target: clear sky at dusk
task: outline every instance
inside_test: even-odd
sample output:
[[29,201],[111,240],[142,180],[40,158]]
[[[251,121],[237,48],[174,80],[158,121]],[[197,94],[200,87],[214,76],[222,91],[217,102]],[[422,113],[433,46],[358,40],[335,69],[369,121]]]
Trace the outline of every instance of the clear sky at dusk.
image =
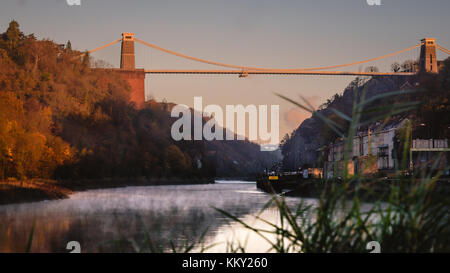
[[[119,38],[122,32],[134,32],[138,38],[166,48],[194,56],[232,64],[276,68],[300,68],[347,63],[384,55],[417,44],[423,37],[435,37],[443,47],[450,48],[450,0],[381,0],[382,6],[368,6],[365,0],[318,0],[302,1],[286,0],[278,1],[256,0],[200,0],[155,1],[133,0],[126,1],[112,0],[81,0],[82,6],[68,6],[65,0],[0,0],[0,26],[3,33],[11,19],[18,20],[24,33],[34,33],[39,38],[49,38],[61,43],[71,40],[73,48],[81,50],[92,49]],[[300,93],[318,106],[336,92],[340,92],[354,78],[333,76],[251,76],[247,78],[239,78],[235,76],[189,75],[147,75],[146,87],[148,94],[157,99],[193,106],[193,96],[203,96],[203,104],[256,104],[280,104],[281,135],[291,131],[308,115],[275,96],[274,91],[296,99]],[[192,69],[213,69],[217,67],[187,61],[136,45],[137,55],[136,61],[137,67],[147,68]],[[118,67],[120,56],[120,45],[118,44],[93,55]],[[387,62],[374,63],[383,71],[389,70],[388,63],[419,57],[417,50],[392,58]],[[357,71],[365,67],[352,67],[348,69]],[[437,57],[445,58],[440,52]]]

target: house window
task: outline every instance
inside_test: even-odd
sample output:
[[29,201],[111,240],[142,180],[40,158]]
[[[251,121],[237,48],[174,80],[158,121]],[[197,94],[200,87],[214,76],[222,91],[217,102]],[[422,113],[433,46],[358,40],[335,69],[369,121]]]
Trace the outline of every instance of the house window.
[[389,167],[389,157],[388,146],[381,146],[383,147],[378,147],[378,169],[388,169]]
[[359,142],[360,146],[359,144],[359,156],[360,156],[364,155],[364,151],[362,138]]

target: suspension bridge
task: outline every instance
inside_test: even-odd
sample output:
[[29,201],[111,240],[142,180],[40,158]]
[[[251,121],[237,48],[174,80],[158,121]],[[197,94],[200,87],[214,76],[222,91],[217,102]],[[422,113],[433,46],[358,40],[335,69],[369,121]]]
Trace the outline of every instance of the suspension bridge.
[[[249,75],[327,75],[360,76],[369,76],[373,77],[382,76],[412,76],[421,72],[434,73],[438,73],[439,65],[436,54],[436,49],[450,55],[450,50],[436,43],[435,38],[426,38],[421,40],[419,44],[391,53],[382,56],[344,64],[328,66],[301,68],[273,68],[253,67],[223,63],[186,55],[182,53],[176,52],[136,38],[134,33],[122,33],[122,38],[109,43],[88,52],[90,54],[101,50],[118,43],[121,42],[121,51],[120,68],[112,68],[107,70],[119,72],[128,82],[131,87],[131,101],[135,102],[138,107],[142,106],[145,101],[145,74],[194,74],[237,75],[243,78]],[[186,69],[137,69],[135,66],[135,42],[150,48],[156,50],[175,56],[193,61],[220,67],[221,69],[200,70]],[[408,71],[396,72],[360,71],[338,71],[334,70],[368,63],[384,59],[409,51],[420,47],[420,54],[417,67]]]

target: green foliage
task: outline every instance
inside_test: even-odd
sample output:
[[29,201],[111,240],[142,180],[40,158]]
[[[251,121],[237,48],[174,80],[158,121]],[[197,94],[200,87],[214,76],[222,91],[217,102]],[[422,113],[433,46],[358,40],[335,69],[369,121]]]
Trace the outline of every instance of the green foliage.
[[396,130],[393,141],[394,145],[392,153],[394,158],[397,162],[402,162],[405,164],[402,166],[398,166],[405,170],[409,168],[409,163],[407,166],[405,163],[410,161],[410,155],[409,151],[411,143],[411,126],[410,121],[407,126],[402,127]]

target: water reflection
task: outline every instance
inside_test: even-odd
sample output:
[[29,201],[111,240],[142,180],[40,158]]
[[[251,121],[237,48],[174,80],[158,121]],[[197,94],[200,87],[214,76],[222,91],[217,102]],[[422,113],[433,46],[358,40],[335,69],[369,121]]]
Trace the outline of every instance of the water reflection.
[[[227,182],[219,181],[219,183],[212,185],[163,186],[132,187],[87,191],[74,194],[68,199],[62,200],[0,206],[0,252],[23,252],[26,248],[28,237],[34,221],[35,227],[31,252],[69,252],[65,248],[68,241],[77,241],[81,243],[82,252],[125,252],[169,250],[171,240],[175,245],[180,246],[186,242],[191,243],[196,242],[204,231],[208,229],[205,241],[209,243],[220,243],[209,251],[226,251],[226,241],[230,240],[230,233],[242,239],[248,231],[229,223],[229,220],[213,208],[216,207],[227,211],[247,221],[265,205],[270,196],[257,190],[255,184],[237,181]],[[265,252],[267,248],[262,239],[253,238],[246,243],[250,252]],[[262,216],[277,220],[276,211],[269,210]],[[291,198],[287,201],[295,205],[299,199]]]

